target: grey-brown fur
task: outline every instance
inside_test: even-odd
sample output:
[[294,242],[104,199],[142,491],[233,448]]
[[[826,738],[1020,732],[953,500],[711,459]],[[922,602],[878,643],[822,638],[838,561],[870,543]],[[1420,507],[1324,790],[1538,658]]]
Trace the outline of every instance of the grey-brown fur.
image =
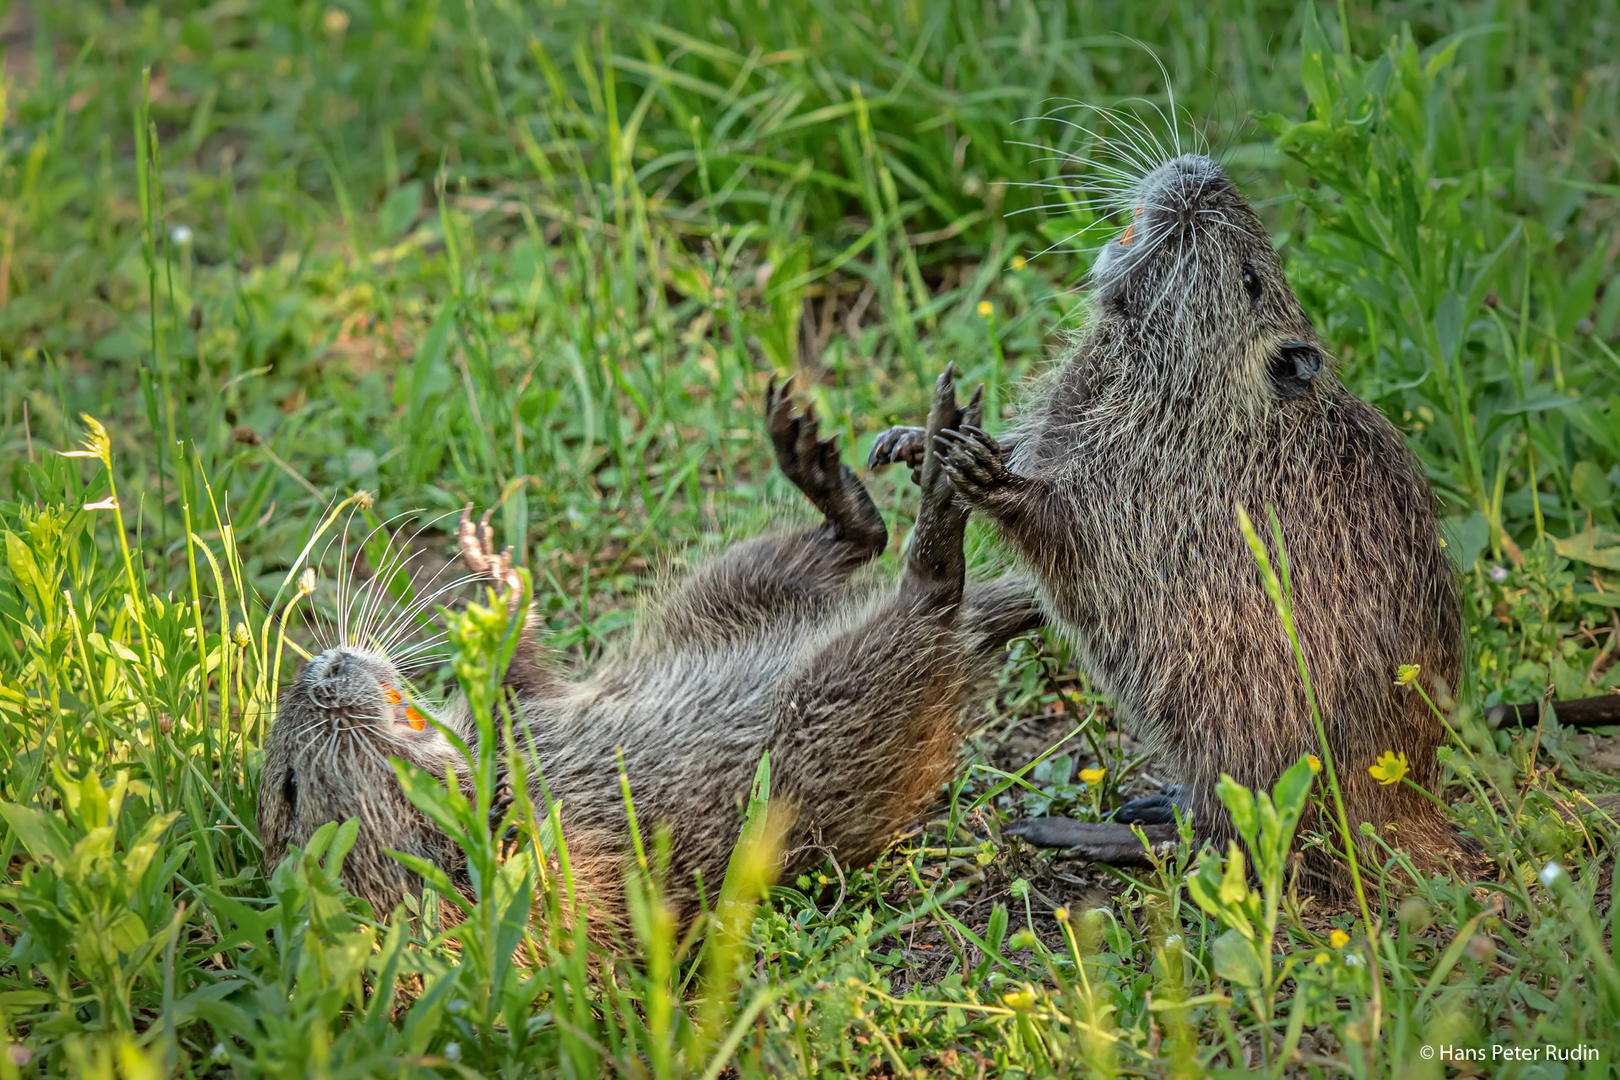
[[[947,433],[945,469],[965,502],[986,515],[1037,576],[1048,615],[1077,645],[1087,672],[1181,775],[1177,802],[1192,811],[1201,834],[1223,842],[1231,828],[1213,790],[1221,772],[1263,789],[1318,743],[1294,657],[1237,523],[1236,508],[1244,506],[1271,547],[1267,508],[1276,510],[1288,556],[1297,624],[1353,827],[1368,821],[1430,868],[1456,844],[1436,807],[1405,785],[1381,786],[1367,771],[1383,750],[1405,751],[1415,783],[1436,790],[1441,727],[1415,691],[1394,686],[1398,665],[1420,663],[1425,684],[1453,694],[1462,663],[1461,619],[1453,572],[1441,546],[1432,493],[1398,430],[1338,381],[1257,216],[1213,160],[1188,154],[1149,172],[1131,193],[1141,215],[1104,250],[1094,273],[1094,311],[1073,349],[1001,444],[981,432]],[[916,429],[895,429],[880,439],[874,460],[914,459],[924,441]],[[1334,866],[1315,866],[1342,885]]]
[[[672,834],[671,894],[684,916],[694,913],[699,874],[713,897],[738,835],[741,808],[763,750],[771,750],[773,805],[793,813],[785,870],[792,872],[823,857],[811,841],[850,864],[868,860],[922,811],[954,768],[960,712],[976,682],[1009,638],[1040,623],[1033,587],[1013,578],[965,586],[962,538],[966,517],[932,457],[924,464],[924,494],[904,571],[897,586],[852,581],[851,574],[882,551],[888,535],[878,511],[831,441],[818,441],[813,412],[795,413],[785,390],[767,402],[767,423],[782,469],[825,515],[821,526],[745,540],[702,565],[643,614],[630,642],[581,679],[553,675],[531,635],[506,679],[528,731],[513,736],[521,753],[533,741],[537,771],[559,806],[577,883],[609,916],[616,910],[629,835],[614,754],[621,747],[641,829],[667,825]],[[361,817],[360,839],[344,866],[345,883],[385,912],[417,884],[380,849],[390,847],[423,855],[455,875],[458,855],[401,795],[387,758],[396,754],[439,774],[455,759],[443,735],[397,723],[378,685],[396,678],[383,659],[351,647],[317,656],[285,696],[266,748],[259,807],[260,838],[272,863],[326,821]],[[930,431],[976,418],[976,404],[958,412],[948,372],[937,390]],[[470,561],[502,578],[506,564],[475,541],[462,537]],[[470,741],[475,725],[458,702],[441,719]],[[339,653],[350,657],[335,687],[322,677]],[[296,806],[286,787],[296,773]]]

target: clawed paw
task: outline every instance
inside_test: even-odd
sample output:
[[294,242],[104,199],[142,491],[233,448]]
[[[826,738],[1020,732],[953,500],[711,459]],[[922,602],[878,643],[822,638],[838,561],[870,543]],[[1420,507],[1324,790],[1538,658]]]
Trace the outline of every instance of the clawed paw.
[[[503,764],[499,767],[488,820],[491,831],[497,830],[515,800],[508,772]],[[516,826],[512,826],[507,830],[504,841],[514,838]]]
[[995,492],[1016,485],[1018,477],[1006,467],[1001,446],[994,438],[977,426],[965,423],[959,430],[944,430],[935,438],[934,447],[939,457],[940,466],[958,495],[971,505],[983,505]]
[[880,434],[868,458],[868,468],[880,468],[903,462],[915,470],[921,467],[926,451],[926,431],[923,427],[895,426]]
[[768,385],[766,395],[766,424],[779,465],[784,474],[818,506],[825,504],[842,484],[842,468],[836,436],[818,440],[818,420],[813,404],[806,404],[802,411],[796,411],[791,377],[778,388],[773,377]]
[[949,363],[937,380],[927,427],[895,426],[880,434],[868,458],[868,466],[876,469],[904,461],[912,470],[912,481],[921,484],[930,446],[930,433],[982,424],[982,385],[977,387],[966,405],[958,405],[955,398],[954,365]]
[[522,581],[512,563],[512,548],[508,547],[498,554],[493,551],[492,532],[489,522],[494,508],[487,510],[476,525],[471,520],[472,503],[464,508],[457,530],[457,545],[462,560],[473,573],[489,578],[500,586],[503,597],[509,605],[517,603],[522,594]]

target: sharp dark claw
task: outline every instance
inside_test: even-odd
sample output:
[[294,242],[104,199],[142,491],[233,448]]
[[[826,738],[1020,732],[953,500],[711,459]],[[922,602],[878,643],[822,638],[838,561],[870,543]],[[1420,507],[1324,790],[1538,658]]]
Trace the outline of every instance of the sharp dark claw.
[[983,404],[982,399],[984,389],[983,384],[979,384],[975,389],[966,407],[959,411],[959,426],[973,427],[977,428],[982,421]]

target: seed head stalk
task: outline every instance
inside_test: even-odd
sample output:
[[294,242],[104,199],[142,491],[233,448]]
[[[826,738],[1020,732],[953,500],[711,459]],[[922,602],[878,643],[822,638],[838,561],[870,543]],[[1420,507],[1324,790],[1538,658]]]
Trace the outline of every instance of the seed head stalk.
[[1377,1043],[1381,1018],[1381,974],[1372,918],[1358,864],[1357,849],[1350,826],[1335,765],[1321,713],[1293,617],[1289,567],[1279,519],[1271,505],[1267,509],[1278,557],[1278,568],[1274,570],[1268,553],[1245,509],[1241,505],[1237,507],[1239,526],[1260,569],[1265,589],[1279,615],[1294,655],[1319,743],[1322,764],[1334,802],[1337,822],[1345,847],[1352,884],[1365,929],[1372,980],[1372,1024],[1366,1051],[1371,1056]]

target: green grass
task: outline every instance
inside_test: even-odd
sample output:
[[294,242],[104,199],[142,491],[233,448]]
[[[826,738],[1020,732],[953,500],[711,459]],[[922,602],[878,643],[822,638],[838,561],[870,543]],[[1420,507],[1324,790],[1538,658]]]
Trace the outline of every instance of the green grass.
[[[1486,1075],[1608,1075],[1620,1047],[1612,917],[1613,821],[1558,817],[1572,790],[1601,790],[1572,731],[1484,731],[1479,706],[1620,686],[1620,345],[1620,9],[1613,1],[1341,6],[1175,2],[517,4],[513,0],[120,4],[11,2],[0,156],[0,838],[7,864],[0,890],[0,1075],[57,1075],[885,1075],[1443,1075],[1422,1045],[1484,1048]],[[739,859],[728,907],[692,941],[675,942],[651,890],[637,892],[634,940],[614,956],[593,955],[562,914],[566,898],[532,843],[501,864],[476,828],[465,839],[485,873],[472,919],[445,932],[430,900],[413,919],[379,926],[335,885],[342,829],[281,868],[264,866],[251,831],[258,752],[273,695],[337,604],[330,558],[306,593],[297,573],[336,529],[504,500],[497,524],[524,557],[553,642],[585,661],[624,630],[635,595],[699,545],[755,528],[787,485],[771,474],[756,415],[766,377],[798,370],[853,461],[888,422],[918,417],[945,362],[989,388],[998,417],[1076,317],[1088,254],[1070,239],[1108,209],[1085,182],[1090,136],[1055,119],[1064,103],[1126,104],[1165,132],[1166,80],[1148,50],[1164,60],[1187,130],[1200,127],[1263,212],[1302,299],[1354,388],[1400,424],[1431,474],[1465,582],[1472,655],[1441,796],[1497,864],[1489,880],[1386,889],[1393,866],[1363,866],[1368,913],[1298,906],[1276,852],[1298,784],[1259,802],[1252,890],[1233,861],[1189,851],[1126,886],[999,841],[1006,812],[1106,810],[1125,771],[1059,641],[1018,645],[950,809],[871,868],[827,867],[750,904],[751,861]],[[475,611],[457,626],[462,676],[486,676],[499,631]],[[1082,734],[1012,781],[1014,729],[1061,735],[1086,720]],[[1490,1046],[1584,1046],[1601,1061],[1501,1063]],[[902,527],[916,492],[888,475],[873,490]],[[1108,776],[1085,786],[1075,771],[1100,758]]]

